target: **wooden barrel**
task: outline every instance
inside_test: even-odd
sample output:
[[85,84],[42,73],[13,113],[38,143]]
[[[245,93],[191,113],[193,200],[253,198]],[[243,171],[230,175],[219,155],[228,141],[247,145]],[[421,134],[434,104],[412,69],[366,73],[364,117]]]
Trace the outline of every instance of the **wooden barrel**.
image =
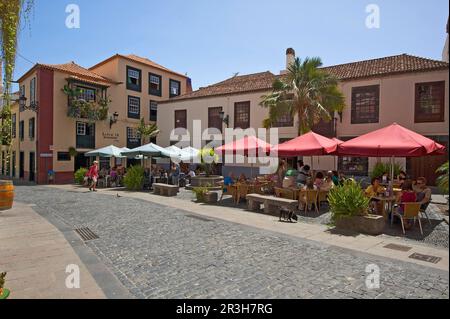
[[11,209],[13,204],[14,194],[14,187],[12,181],[6,180],[0,180],[0,211],[5,210]]

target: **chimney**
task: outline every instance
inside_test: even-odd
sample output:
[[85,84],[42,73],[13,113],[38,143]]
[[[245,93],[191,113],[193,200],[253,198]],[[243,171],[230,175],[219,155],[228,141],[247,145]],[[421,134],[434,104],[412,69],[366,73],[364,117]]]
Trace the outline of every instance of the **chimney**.
[[286,70],[294,63],[295,59],[295,50],[292,48],[288,48],[286,51]]

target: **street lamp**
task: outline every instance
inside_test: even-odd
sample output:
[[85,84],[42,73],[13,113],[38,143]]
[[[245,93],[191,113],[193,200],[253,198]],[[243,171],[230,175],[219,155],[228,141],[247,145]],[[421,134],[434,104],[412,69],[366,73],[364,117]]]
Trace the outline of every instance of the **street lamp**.
[[229,124],[229,115],[225,115],[224,111],[220,111],[219,114],[220,119],[224,122],[222,123],[225,123],[228,128]]
[[38,111],[38,102],[36,101],[32,102],[28,107],[26,104],[27,99],[23,94],[21,97],[20,95],[18,102],[19,100],[19,105],[20,109],[26,110],[30,110],[36,112]]
[[114,112],[112,116],[110,118],[110,129],[111,129],[113,124],[117,123],[118,117],[119,116],[118,112]]

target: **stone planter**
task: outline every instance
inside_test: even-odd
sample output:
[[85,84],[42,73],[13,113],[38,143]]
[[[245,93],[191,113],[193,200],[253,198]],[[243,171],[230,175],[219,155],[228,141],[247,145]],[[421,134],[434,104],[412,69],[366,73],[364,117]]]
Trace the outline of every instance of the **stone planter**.
[[217,203],[218,199],[218,193],[216,192],[206,192],[204,196],[204,202],[212,204]]
[[192,177],[191,180],[191,184],[186,187],[187,189],[191,189],[195,187],[207,187],[208,189],[215,190],[219,190],[222,188],[219,186],[217,186],[217,183],[223,181],[223,176],[212,175],[210,176],[200,176]]
[[338,219],[335,223],[336,229],[353,231],[370,235],[378,235],[382,234],[385,226],[385,220],[383,216],[375,215],[369,215],[365,216],[359,216],[347,217]]

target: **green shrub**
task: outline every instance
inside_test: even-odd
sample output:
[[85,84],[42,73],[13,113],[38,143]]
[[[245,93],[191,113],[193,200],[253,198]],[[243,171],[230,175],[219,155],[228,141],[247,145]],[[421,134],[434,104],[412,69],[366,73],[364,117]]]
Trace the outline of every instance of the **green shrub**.
[[142,190],[144,182],[144,168],[140,166],[133,166],[128,169],[123,181],[123,182],[125,186],[128,190]]
[[84,184],[84,178],[86,174],[88,171],[88,169],[84,168],[79,168],[74,174],[74,179],[77,184],[82,185]]
[[436,180],[436,182],[439,188],[442,193],[448,195],[449,193],[449,163],[448,161],[445,163],[437,169],[436,173],[440,174],[440,175]]
[[346,180],[342,186],[335,187],[331,189],[328,196],[328,200],[330,207],[332,218],[332,222],[339,218],[346,217],[366,215],[369,207],[369,198],[366,197],[360,185],[356,182],[351,180]]
[[205,195],[208,191],[208,188],[206,187],[195,187],[191,190],[195,193],[197,201],[202,202],[206,201],[205,200]]
[[[379,162],[374,167],[370,175],[371,178],[380,177],[386,172],[390,175],[391,168],[391,164],[387,163]],[[394,176],[398,176],[400,172],[400,171],[404,170],[402,166],[398,163],[394,163]]]

